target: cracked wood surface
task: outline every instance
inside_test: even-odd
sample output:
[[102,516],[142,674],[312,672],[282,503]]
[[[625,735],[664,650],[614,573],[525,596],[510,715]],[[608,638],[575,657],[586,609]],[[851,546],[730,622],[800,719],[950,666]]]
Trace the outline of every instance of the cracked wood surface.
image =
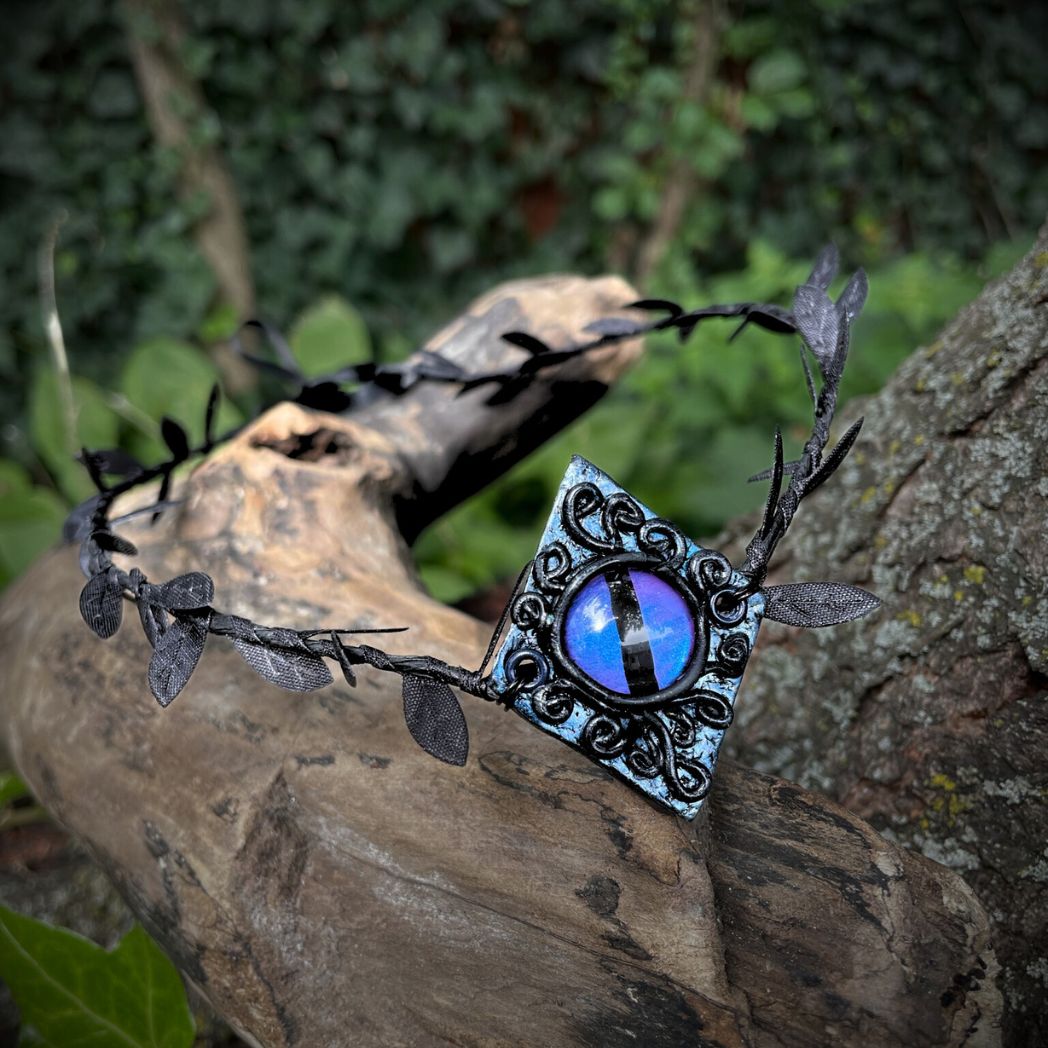
[[[43,803],[88,844],[134,910],[218,1011],[251,1041],[263,1045],[800,1046],[804,1045],[995,1045],[999,1004],[985,914],[960,877],[881,838],[859,818],[798,786],[721,763],[706,816],[693,825],[665,814],[574,751],[494,706],[466,698],[472,754],[464,770],[439,764],[417,748],[403,724],[398,679],[361,668],[359,685],[294,696],[260,681],[227,644],[213,637],[192,681],[170,710],[159,710],[145,687],[148,645],[132,622],[105,644],[79,622],[76,552],[64,548],[44,558],[7,594],[0,611],[2,729],[7,748]],[[572,363],[505,406],[487,407],[484,394],[432,388],[337,419],[285,404],[272,410],[182,482],[184,505],[155,528],[129,527],[146,574],[159,580],[195,566],[215,576],[218,607],[265,622],[300,625],[412,625],[386,646],[476,665],[489,629],[421,592],[404,535],[412,502],[425,520],[492,477],[591,402],[641,350],[628,343]],[[508,327],[524,328],[557,345],[634,295],[622,281],[551,278],[504,287],[478,302],[434,342],[462,362],[515,357],[495,336]],[[316,439],[330,454],[289,457]]]
[[886,604],[877,620],[826,631],[796,631],[770,623],[747,674],[745,701],[726,745],[743,761],[827,793],[880,829],[962,874],[991,914],[1005,1000],[1005,1040],[1012,1045],[1048,1045],[1048,421],[1048,232],[1045,226],[1032,249],[1008,276],[989,286],[932,344],[912,354],[878,395],[848,408],[849,417],[867,417],[861,438],[828,489],[804,504],[775,573],[787,579],[831,577],[871,588]]

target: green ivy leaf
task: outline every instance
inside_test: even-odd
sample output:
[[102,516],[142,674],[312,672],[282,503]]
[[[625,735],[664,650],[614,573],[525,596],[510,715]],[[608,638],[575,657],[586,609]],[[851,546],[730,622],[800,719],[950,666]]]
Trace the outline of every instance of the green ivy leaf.
[[30,395],[29,428],[34,447],[50,471],[62,493],[72,501],[80,501],[95,490],[82,466],[74,458],[81,447],[103,448],[117,444],[118,419],[106,402],[103,394],[92,381],[73,375],[71,382],[76,414],[75,433],[68,433],[63,404],[55,372],[48,367],[37,372]]
[[0,459],[0,585],[5,584],[17,575],[45,549],[58,539],[67,510],[65,503],[56,493],[48,489],[32,487],[28,474],[16,463]]
[[309,377],[333,373],[346,365],[368,361],[371,356],[371,343],[365,323],[358,312],[340,296],[331,295],[321,299],[301,314],[290,331],[289,342],[304,373]]
[[750,87],[756,92],[763,94],[771,94],[798,87],[806,78],[805,64],[797,53],[789,49],[781,48],[764,55],[755,61],[749,72]]
[[194,1040],[194,1025],[181,979],[176,969],[142,928],[136,925],[112,951],[107,951],[79,935],[18,914],[0,906],[0,975],[9,987],[25,1023],[39,1034],[36,1043],[52,1043],[69,1048],[188,1048]]
[[[158,423],[164,415],[174,419],[185,427],[194,446],[202,440],[204,411],[212,385],[219,379],[217,368],[204,352],[190,344],[176,339],[156,338],[139,344],[132,353],[124,369],[121,383],[123,392],[132,404]],[[157,437],[133,440],[131,448],[145,463],[167,458],[169,454],[157,430]],[[241,418],[240,413],[224,397],[219,406],[216,431],[220,433],[237,424]]]

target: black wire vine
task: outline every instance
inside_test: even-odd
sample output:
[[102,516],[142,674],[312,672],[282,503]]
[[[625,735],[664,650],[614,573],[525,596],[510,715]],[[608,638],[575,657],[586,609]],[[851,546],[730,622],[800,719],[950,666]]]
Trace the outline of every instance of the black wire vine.
[[[114,563],[113,555],[135,556],[136,547],[113,530],[137,515],[150,514],[154,521],[168,507],[174,469],[236,435],[238,429],[216,436],[214,428],[220,393],[216,384],[206,402],[203,443],[193,448],[183,425],[165,416],[160,429],[170,454],[166,461],[147,467],[121,449],[82,450],[81,459],[98,492],[71,512],[63,530],[67,541],[80,543],[80,565],[88,580],[80,595],[80,611],[87,625],[102,639],[112,637],[121,625],[125,598],[136,603],[141,625],[153,651],[148,670],[149,687],[161,706],[168,706],[186,686],[201,657],[209,635],[227,637],[248,665],[266,680],[290,691],[307,692],[330,685],[334,679],[325,659],[336,664],[348,685],[356,685],[355,666],[366,665],[402,676],[405,721],[413,737],[428,752],[448,763],[463,765],[468,752],[468,733],[463,712],[450,686],[488,701],[512,702],[497,694],[485,670],[502,630],[499,624],[482,665],[475,672],[428,656],[394,655],[366,644],[345,643],[346,635],[400,632],[404,628],[362,629],[321,628],[304,630],[262,625],[214,608],[214,580],[197,570],[162,583],[153,583],[136,567],[126,572]],[[801,498],[820,485],[840,464],[859,431],[856,424],[822,463],[847,348],[847,327],[865,299],[865,277],[859,271],[835,305],[825,294],[838,266],[834,248],[823,251],[808,282],[799,289],[792,312],[775,305],[748,303],[708,306],[690,311],[669,300],[643,299],[625,308],[663,315],[642,323],[623,317],[603,318],[585,328],[594,338],[557,350],[529,333],[509,331],[501,338],[529,354],[517,367],[471,373],[440,354],[424,350],[400,364],[361,363],[309,381],[300,373],[290,348],[277,330],[258,320],[244,326],[262,331],[278,360],[255,357],[235,338],[234,349],[257,367],[299,387],[293,401],[315,409],[342,413],[382,396],[399,397],[422,382],[458,385],[460,394],[493,385],[488,404],[506,403],[547,370],[606,345],[673,329],[683,344],[708,317],[742,318],[731,339],[750,324],[778,334],[800,333],[819,366],[824,386],[817,396],[803,346],[800,354],[815,409],[814,431],[799,462],[783,464],[781,439],[776,435],[776,465],[753,479],[773,479],[763,526],[751,543],[743,570],[759,589],[773,548],[785,531]],[[791,596],[778,594],[783,614],[808,615],[807,625],[819,625],[864,613],[874,606],[853,595],[863,591],[806,593],[802,583]],[[158,497],[153,504],[111,521],[110,513],[119,496],[159,479]],[[819,601],[837,600],[836,611],[817,623]],[[792,477],[788,490],[779,497],[784,474]],[[808,612],[795,610],[807,602]]]

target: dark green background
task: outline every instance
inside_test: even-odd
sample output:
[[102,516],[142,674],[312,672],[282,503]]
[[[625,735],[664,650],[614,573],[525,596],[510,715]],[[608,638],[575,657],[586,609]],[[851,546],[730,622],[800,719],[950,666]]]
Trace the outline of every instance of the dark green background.
[[[506,277],[563,270],[597,273],[620,267],[631,277],[669,185],[685,177],[693,188],[679,229],[643,283],[645,293],[677,297],[686,304],[752,298],[786,302],[819,246],[832,237],[849,265],[867,265],[873,291],[855,340],[847,393],[874,391],[897,363],[1021,251],[1048,210],[1048,67],[1043,50],[1048,24],[1039,4],[856,1],[730,3],[712,24],[709,4],[652,1],[394,2],[187,0],[182,56],[208,103],[192,115],[194,135],[217,146],[232,172],[246,219],[260,313],[289,330],[305,362],[401,356],[477,293]],[[177,194],[181,157],[151,137],[129,55],[121,6],[102,1],[6,3],[7,46],[0,70],[0,365],[4,418],[0,490],[0,571],[9,578],[54,535],[64,504],[86,493],[61,424],[58,389],[40,319],[37,253],[57,212],[66,214],[55,257],[58,300],[80,412],[80,440],[158,455],[157,419],[167,411],[197,426],[214,369],[206,349],[234,325],[191,235],[209,200]],[[424,535],[419,550],[426,578],[439,595],[452,599],[516,570],[531,553],[544,511],[571,449],[593,458],[660,512],[701,536],[761,498],[744,478],[767,464],[773,427],[781,423],[792,447],[804,436],[805,398],[795,356],[784,341],[753,331],[728,348],[726,327],[706,326],[684,351],[668,339],[589,417],[502,483]],[[699,34],[712,33],[716,55],[704,103],[682,102]],[[254,409],[250,394],[227,417]]]

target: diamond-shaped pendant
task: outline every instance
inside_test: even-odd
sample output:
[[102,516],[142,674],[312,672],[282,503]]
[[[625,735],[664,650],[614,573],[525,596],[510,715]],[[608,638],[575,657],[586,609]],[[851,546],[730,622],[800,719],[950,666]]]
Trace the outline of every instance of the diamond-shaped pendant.
[[747,583],[722,554],[699,547],[670,522],[656,516],[585,459],[575,456],[569,464],[528,577],[511,602],[507,632],[491,675],[495,688],[520,716],[575,747],[664,806],[693,819],[708,792],[723,734],[732,720],[734,699],[764,611],[763,595],[746,591]]

